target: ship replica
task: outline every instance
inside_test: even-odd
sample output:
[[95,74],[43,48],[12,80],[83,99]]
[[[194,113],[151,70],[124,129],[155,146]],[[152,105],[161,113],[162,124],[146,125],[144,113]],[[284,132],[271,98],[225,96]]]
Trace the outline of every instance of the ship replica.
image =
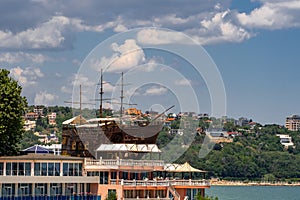
[[164,120],[164,114],[175,106],[172,106],[156,116],[149,116],[140,112],[135,112],[133,116],[127,113],[123,114],[123,72],[122,75],[122,80],[120,116],[118,117],[103,117],[102,99],[103,93],[103,76],[101,71],[100,103],[99,118],[95,118],[87,120],[80,115],[72,118],[63,122],[62,137],[62,155],[97,158],[97,150],[101,144],[144,144],[155,145],[158,135],[162,128]]

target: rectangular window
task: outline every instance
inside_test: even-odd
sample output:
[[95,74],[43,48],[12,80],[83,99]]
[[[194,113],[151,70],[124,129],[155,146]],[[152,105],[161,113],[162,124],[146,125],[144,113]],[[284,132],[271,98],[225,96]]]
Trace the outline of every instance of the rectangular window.
[[69,172],[68,167],[68,163],[63,163],[63,176],[68,176],[68,170]]
[[19,163],[18,164],[18,176],[24,176],[25,175],[24,170],[25,172],[24,164],[25,163],[21,162]]
[[25,164],[25,176],[30,176],[31,174],[31,163],[27,162]]
[[6,163],[6,175],[8,176],[12,175],[11,170],[11,163]]
[[62,184],[56,183],[50,183],[50,192],[51,196],[55,196],[62,195]]
[[24,183],[19,183],[18,186],[18,195],[22,197],[23,196],[30,196],[31,194],[32,189],[30,188],[32,188],[32,184]]
[[60,163],[55,163],[55,176],[60,176]]
[[41,175],[43,176],[47,176],[47,163],[41,163],[42,167]]
[[36,183],[35,186],[35,196],[46,196],[47,194],[47,184],[45,183]]
[[4,163],[0,163],[0,174],[1,176],[5,173],[3,173],[4,167]]
[[41,176],[41,172],[40,163],[34,163],[34,175],[37,176]]
[[3,183],[2,186],[2,197],[13,197],[15,194],[15,184]]
[[18,174],[18,163],[14,162],[12,164],[12,174],[13,176],[17,176]]
[[54,174],[54,163],[48,163],[48,176],[53,176]]

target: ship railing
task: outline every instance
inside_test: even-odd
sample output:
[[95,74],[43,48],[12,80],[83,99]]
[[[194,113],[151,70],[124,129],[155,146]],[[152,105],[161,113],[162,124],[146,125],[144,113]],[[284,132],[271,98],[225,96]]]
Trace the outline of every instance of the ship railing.
[[165,187],[172,186],[210,186],[210,181],[208,180],[190,180],[192,179],[186,180],[125,180],[121,179],[117,180],[115,179],[111,179],[110,182],[110,184],[115,185],[134,186],[167,186]]
[[115,166],[164,166],[165,164],[163,160],[133,160],[125,159],[127,160],[119,159],[100,159],[98,160],[86,160],[85,163],[87,165],[98,165]]

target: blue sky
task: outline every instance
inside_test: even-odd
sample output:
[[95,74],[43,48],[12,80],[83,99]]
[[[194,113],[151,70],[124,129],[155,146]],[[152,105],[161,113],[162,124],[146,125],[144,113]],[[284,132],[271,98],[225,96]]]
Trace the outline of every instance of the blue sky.
[[[23,86],[23,93],[28,99],[29,104],[64,105],[64,101],[72,99],[76,102],[79,81],[83,86],[83,90],[94,92],[98,89],[96,83],[99,78],[99,69],[94,71],[89,68],[95,80],[91,80],[88,76],[81,73],[80,69],[84,69],[84,60],[99,43],[107,41],[107,47],[99,51],[99,58],[94,60],[86,59],[86,64],[105,64],[114,59],[118,59],[112,68],[105,73],[105,80],[111,82],[106,85],[106,96],[112,97],[114,93],[119,94],[113,87],[120,79],[120,71],[126,72],[133,66],[145,66],[143,74],[151,75],[151,70],[158,73],[152,75],[159,77],[160,70],[175,70],[185,77],[184,82],[175,74],[170,77],[179,81],[171,85],[151,84],[140,86],[129,99],[143,109],[160,109],[168,107],[168,104],[180,104],[174,111],[192,111],[182,104],[189,105],[190,97],[184,93],[189,90],[171,90],[175,87],[189,86],[195,92],[201,111],[211,113],[212,100],[205,77],[196,76],[190,64],[183,58],[167,52],[145,49],[141,41],[146,38],[148,42],[170,44],[182,42],[179,33],[183,33],[202,45],[216,65],[224,82],[226,94],[226,115],[235,118],[245,116],[261,123],[273,123],[284,124],[285,117],[291,114],[300,114],[298,85],[300,85],[300,39],[300,1],[292,0],[210,0],[189,0],[185,1],[173,0],[156,1],[135,0],[125,1],[113,0],[106,2],[94,0],[81,1],[67,0],[62,1],[58,0],[3,0],[0,4],[0,67],[10,70],[12,75]],[[166,28],[177,32],[173,34],[167,31],[155,31],[155,29],[145,29],[140,38],[130,38],[118,41],[110,38],[130,30],[147,27]],[[131,48],[137,49],[134,53],[126,54]],[[182,100],[177,98],[181,93],[185,94]],[[87,96],[84,101],[94,98]],[[129,85],[125,89],[132,92]]]

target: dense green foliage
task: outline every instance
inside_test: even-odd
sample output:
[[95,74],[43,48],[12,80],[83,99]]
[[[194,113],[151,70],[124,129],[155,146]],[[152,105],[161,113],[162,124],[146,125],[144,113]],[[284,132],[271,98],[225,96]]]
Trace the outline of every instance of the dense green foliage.
[[[198,135],[194,138],[194,142],[182,156],[176,161],[179,163],[183,163],[188,160],[192,166],[200,169],[207,170],[209,177],[218,177],[218,178],[234,180],[266,180],[270,181],[292,179],[300,180],[300,132],[292,132],[281,126],[277,125],[268,125],[262,126],[258,124],[254,127],[238,127],[231,123],[229,123],[223,127],[229,131],[239,130],[244,135],[234,138],[233,143],[224,143],[216,144],[211,152],[205,158],[199,158],[199,151],[203,142],[204,134]],[[295,147],[284,149],[280,142],[280,138],[275,134],[288,134],[292,136]],[[174,138],[166,131],[160,133],[157,144],[161,147],[166,145]],[[200,125],[208,127],[207,125],[200,121]],[[177,143],[178,147],[182,144],[181,143]]]
[[22,138],[24,132],[23,128],[24,122],[23,117],[27,103],[26,98],[21,96],[22,87],[14,80],[9,76],[9,71],[4,69],[0,69],[0,156],[7,155],[15,155],[18,151],[18,145]]

